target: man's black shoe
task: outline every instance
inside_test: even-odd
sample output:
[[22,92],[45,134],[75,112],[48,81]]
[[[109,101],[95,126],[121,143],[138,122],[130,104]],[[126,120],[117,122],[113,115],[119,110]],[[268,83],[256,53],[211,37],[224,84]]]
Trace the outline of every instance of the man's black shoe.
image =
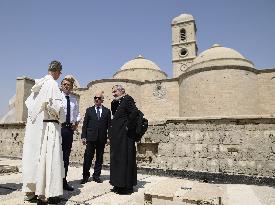
[[32,203],[37,202],[37,195],[36,195],[33,193],[29,193],[25,195],[27,196],[24,197],[24,201],[27,202],[28,202]]
[[119,189],[116,193],[120,195],[128,195],[132,193],[133,192],[128,192],[128,190],[126,189]]
[[48,203],[49,202],[39,199],[37,199],[37,205],[47,205]]
[[103,183],[103,181],[98,177],[93,177],[93,181],[95,181],[97,183]]
[[111,189],[111,192],[117,193],[119,191],[119,187],[115,186]]
[[51,204],[57,204],[62,200],[58,197],[49,197],[47,203],[48,205]]
[[127,191],[129,194],[133,193],[134,192],[133,188],[128,188]]
[[88,182],[89,181],[89,177],[84,177],[81,182],[81,184],[84,184]]
[[67,183],[63,183],[63,189],[69,191],[74,191],[74,188]]

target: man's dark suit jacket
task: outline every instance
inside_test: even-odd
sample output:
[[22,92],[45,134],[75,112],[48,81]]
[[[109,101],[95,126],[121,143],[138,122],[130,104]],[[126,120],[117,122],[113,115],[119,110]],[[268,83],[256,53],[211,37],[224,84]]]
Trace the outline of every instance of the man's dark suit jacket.
[[95,105],[91,107],[87,108],[84,119],[83,123],[82,130],[81,138],[86,138],[86,141],[90,141],[93,142],[98,141],[99,143],[103,143],[105,144],[107,140],[107,131],[110,126],[111,120],[111,113],[109,109],[103,106],[102,107],[102,111],[100,119],[97,118],[97,115],[95,109]]

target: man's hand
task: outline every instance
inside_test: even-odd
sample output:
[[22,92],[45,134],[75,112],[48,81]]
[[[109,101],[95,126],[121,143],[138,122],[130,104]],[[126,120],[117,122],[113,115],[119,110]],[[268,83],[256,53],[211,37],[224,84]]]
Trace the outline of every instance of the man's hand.
[[77,130],[78,126],[79,125],[75,124],[73,126],[72,124],[72,129],[73,131]]
[[110,145],[110,138],[108,136],[106,144],[107,146]]
[[85,145],[86,145],[86,138],[82,138],[81,141],[82,139],[82,144]]

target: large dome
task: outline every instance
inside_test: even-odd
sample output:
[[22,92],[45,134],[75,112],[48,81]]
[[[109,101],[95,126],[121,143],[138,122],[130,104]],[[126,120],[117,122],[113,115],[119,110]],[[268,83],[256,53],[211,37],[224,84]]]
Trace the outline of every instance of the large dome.
[[140,55],[134,59],[129,61],[123,65],[120,69],[120,70],[135,69],[140,69],[138,68],[147,69],[160,70],[160,68],[153,62],[147,59],[146,59],[141,55]]
[[119,71],[116,72],[113,76],[113,78],[118,79],[128,79],[140,81],[152,81],[165,79],[167,78],[167,74],[162,71],[161,70],[155,63],[149,60],[144,58],[144,57],[140,55],[137,57],[127,62],[121,67]]
[[193,16],[189,14],[182,14],[176,17],[172,20],[172,24],[180,23],[183,22],[190,21],[194,20]]
[[254,66],[252,62],[248,60],[244,57],[238,52],[233,49],[220,46],[219,44],[215,44],[209,49],[208,49],[195,58],[192,64],[188,69],[187,71],[205,67],[218,66],[243,66],[247,67],[254,68]]

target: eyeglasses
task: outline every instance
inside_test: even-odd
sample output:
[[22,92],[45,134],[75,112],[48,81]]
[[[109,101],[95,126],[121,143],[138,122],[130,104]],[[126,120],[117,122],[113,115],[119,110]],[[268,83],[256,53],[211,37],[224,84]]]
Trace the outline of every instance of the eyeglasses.
[[68,83],[64,83],[61,85],[65,86],[67,85],[70,86],[72,85]]
[[95,96],[94,99],[97,100],[95,99],[101,100],[103,98]]
[[113,90],[112,93],[116,93],[117,90]]

